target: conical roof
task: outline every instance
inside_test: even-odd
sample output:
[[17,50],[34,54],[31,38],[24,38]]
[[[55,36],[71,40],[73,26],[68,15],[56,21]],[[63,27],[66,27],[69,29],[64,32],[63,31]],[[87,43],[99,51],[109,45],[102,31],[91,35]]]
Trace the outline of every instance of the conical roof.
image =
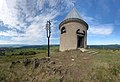
[[62,22],[60,23],[59,28],[63,25],[70,22],[78,22],[84,24],[87,28],[88,30],[88,24],[84,21],[75,7],[68,13],[68,14]]
[[73,8],[68,14],[65,18],[64,20],[71,18],[75,18],[82,19],[83,20],[79,13],[75,7],[73,7]]

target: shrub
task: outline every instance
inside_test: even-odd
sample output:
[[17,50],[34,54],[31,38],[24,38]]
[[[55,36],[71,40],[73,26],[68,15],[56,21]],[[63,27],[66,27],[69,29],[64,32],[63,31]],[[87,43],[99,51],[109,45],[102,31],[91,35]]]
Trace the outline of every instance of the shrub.
[[5,52],[0,52],[0,56],[4,56],[5,54]]
[[24,55],[35,55],[37,53],[33,51],[27,51],[29,52],[25,52]]
[[34,51],[29,51],[25,52],[20,52],[19,55],[35,55],[37,53]]

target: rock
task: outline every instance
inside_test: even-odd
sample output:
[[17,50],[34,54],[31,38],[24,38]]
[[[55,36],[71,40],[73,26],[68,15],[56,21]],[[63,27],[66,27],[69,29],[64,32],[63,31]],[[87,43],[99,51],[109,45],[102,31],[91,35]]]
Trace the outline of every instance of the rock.
[[88,60],[90,58],[84,57],[83,60]]
[[59,80],[59,82],[63,82],[64,78],[64,76],[62,76]]
[[68,69],[65,70],[65,75],[67,75],[68,71]]
[[48,63],[50,64],[55,64],[55,61],[51,61],[51,62]]
[[12,68],[14,64],[15,66],[16,62],[14,61],[12,61],[10,67],[8,68]]
[[40,62],[40,60],[39,59],[35,59],[33,62],[33,69],[37,68],[39,66]]
[[71,59],[73,61],[76,59]]
[[14,61],[13,60],[11,64],[14,65],[17,63]]
[[23,60],[24,66],[26,66],[31,63],[31,60],[26,58],[26,59]]
[[14,65],[18,63],[20,63],[20,61],[12,61],[10,67],[8,68],[12,68],[13,66]]
[[40,62],[45,63],[49,61],[50,61],[50,57],[45,57],[47,58],[42,58],[41,57]]
[[10,68],[14,67],[13,66],[12,63],[9,67]]
[[84,48],[80,48],[81,52],[83,52],[88,51]]
[[46,65],[48,66],[46,67],[50,69],[51,68],[50,65]]
[[50,58],[50,57],[46,57],[46,58],[49,62]]
[[52,70],[56,73],[55,74],[57,73],[61,75],[62,75],[62,71],[61,66],[56,66],[58,67],[54,67]]
[[15,62],[17,63],[22,63],[19,61],[19,60]]

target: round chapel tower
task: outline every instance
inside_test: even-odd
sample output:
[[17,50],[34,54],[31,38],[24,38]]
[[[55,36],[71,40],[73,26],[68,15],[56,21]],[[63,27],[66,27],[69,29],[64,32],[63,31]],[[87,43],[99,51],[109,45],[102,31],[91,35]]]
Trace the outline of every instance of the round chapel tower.
[[79,14],[75,7],[68,13],[68,14],[65,18],[60,24],[59,26],[60,32],[60,49],[58,50],[62,51],[81,48],[86,48],[87,46],[87,35],[88,25],[82,18]]

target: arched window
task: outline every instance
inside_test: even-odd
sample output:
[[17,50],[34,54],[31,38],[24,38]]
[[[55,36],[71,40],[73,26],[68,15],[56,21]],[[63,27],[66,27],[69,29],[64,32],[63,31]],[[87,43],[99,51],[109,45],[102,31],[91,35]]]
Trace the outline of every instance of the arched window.
[[83,33],[85,36],[85,31],[83,29]]
[[66,33],[66,28],[64,27],[62,27],[61,32],[61,34]]
[[76,34],[79,34],[80,33],[80,29],[79,28],[76,32]]
[[83,29],[83,33],[82,31],[81,33],[79,28],[76,32],[76,34],[78,34],[85,35],[85,31]]

